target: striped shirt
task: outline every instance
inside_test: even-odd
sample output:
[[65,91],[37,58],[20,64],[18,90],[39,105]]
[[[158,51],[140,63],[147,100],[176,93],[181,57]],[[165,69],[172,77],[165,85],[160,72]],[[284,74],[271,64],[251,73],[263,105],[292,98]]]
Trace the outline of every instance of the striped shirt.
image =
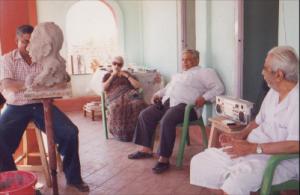
[[[10,79],[22,81],[26,82],[25,81],[26,77],[33,74],[35,75],[40,73],[42,70],[42,66],[39,64],[33,63],[29,66],[22,57],[18,49],[16,49],[4,55],[1,61],[0,70],[0,81],[4,80],[5,79]],[[31,100],[24,97],[24,91],[14,92],[3,89],[2,93],[6,100],[7,100],[6,103],[12,105],[22,105],[36,103],[41,102],[38,100]]]

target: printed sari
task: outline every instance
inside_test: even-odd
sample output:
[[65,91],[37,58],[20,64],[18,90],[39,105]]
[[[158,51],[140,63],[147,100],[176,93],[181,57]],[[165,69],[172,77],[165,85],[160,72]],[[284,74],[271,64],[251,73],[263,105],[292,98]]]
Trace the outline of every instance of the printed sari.
[[[112,81],[110,85],[108,90],[106,91],[106,95],[109,106],[107,117],[108,117],[108,128],[111,134],[116,138],[121,141],[129,142],[132,141],[133,136],[138,116],[141,110],[143,110],[146,106],[146,104],[138,91],[134,89],[126,77],[121,76],[119,77],[115,77]],[[108,73],[103,77],[103,83],[110,77],[110,73]]]

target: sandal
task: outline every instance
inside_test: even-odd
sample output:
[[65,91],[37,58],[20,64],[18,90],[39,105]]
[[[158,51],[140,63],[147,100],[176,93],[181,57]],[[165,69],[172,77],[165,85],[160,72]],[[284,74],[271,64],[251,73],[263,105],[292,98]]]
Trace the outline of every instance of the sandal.
[[153,156],[152,152],[151,154],[149,153],[138,151],[134,153],[128,155],[128,159],[141,159],[152,158]]

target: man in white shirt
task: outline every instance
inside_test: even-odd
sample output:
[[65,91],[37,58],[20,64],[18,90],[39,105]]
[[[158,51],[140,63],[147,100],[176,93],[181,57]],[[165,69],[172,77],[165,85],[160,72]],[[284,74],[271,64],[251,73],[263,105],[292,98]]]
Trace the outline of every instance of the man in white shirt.
[[137,125],[135,130],[134,143],[142,146],[140,150],[127,156],[130,159],[135,159],[152,158],[152,142],[157,124],[160,122],[160,144],[158,153],[160,157],[154,168],[152,169],[154,173],[161,173],[169,169],[169,159],[172,154],[176,135],[176,125],[183,122],[185,107],[188,104],[195,104],[197,108],[191,111],[190,116],[190,120],[195,120],[201,116],[202,108],[206,101],[214,101],[216,95],[221,95],[224,91],[224,86],[213,69],[199,67],[199,52],[196,50],[184,50],[182,54],[182,64],[183,72],[175,74],[167,86],[154,94],[152,100],[155,104],[150,106],[142,111],[139,115]]
[[[196,185],[216,189],[216,193],[225,194],[246,195],[253,191],[257,191],[261,186],[263,175],[267,162],[271,155],[275,154],[292,153],[299,153],[299,85],[298,81],[299,73],[299,60],[293,48],[286,46],[280,46],[270,50],[265,60],[262,74],[270,89],[263,102],[260,110],[255,120],[250,123],[247,127],[237,134],[221,134],[219,139],[223,148],[209,148],[193,157],[191,161],[190,174],[190,183]],[[273,180],[273,184],[278,184],[294,178],[299,178],[299,159],[295,159],[282,162],[276,170]]]

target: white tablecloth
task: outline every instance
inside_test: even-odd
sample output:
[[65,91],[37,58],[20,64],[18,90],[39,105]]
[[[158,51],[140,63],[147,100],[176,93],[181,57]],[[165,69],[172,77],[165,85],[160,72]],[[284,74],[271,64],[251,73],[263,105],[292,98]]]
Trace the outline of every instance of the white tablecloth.
[[[152,97],[155,92],[164,87],[164,81],[162,77],[159,72],[153,71],[148,72],[142,71],[136,71],[138,72],[133,72],[132,74],[137,77],[140,82],[142,86],[143,90],[144,99],[147,104],[150,104],[151,100]],[[97,69],[92,78],[89,86],[96,94],[100,95],[103,91],[102,78],[103,80],[104,75],[108,72],[107,70]]]

